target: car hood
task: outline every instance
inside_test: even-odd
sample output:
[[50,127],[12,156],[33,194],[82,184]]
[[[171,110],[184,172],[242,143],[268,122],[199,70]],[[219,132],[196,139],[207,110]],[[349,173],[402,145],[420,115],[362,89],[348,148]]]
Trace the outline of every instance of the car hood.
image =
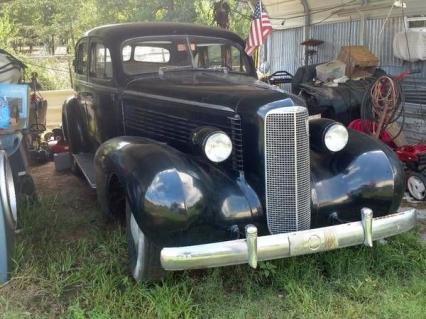
[[290,97],[298,99],[292,95],[258,80],[251,76],[211,71],[193,71],[173,71],[167,72],[162,76],[157,75],[153,76],[145,76],[132,81],[127,87],[125,91],[132,91],[176,99],[180,99],[184,101],[210,104],[225,107],[239,113],[246,113],[250,111],[256,111],[259,107],[274,101],[282,100]]

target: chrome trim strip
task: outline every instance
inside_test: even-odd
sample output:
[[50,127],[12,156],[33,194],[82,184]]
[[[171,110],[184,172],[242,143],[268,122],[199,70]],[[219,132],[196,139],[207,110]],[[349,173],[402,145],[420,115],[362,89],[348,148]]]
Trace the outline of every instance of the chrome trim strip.
[[201,107],[214,109],[235,113],[234,109],[231,108],[226,106],[219,105],[207,103],[199,102],[188,100],[183,99],[164,96],[153,94],[141,92],[130,90],[126,90],[125,89],[124,94],[134,95],[144,97],[176,103],[187,104]]
[[[293,113],[293,128],[294,132],[293,133],[294,147],[293,151],[294,153],[294,159],[295,163],[298,163],[298,159],[297,144],[298,146],[297,139],[297,120],[296,113]],[[295,198],[295,202],[296,212],[299,212],[299,206],[298,185],[298,181],[299,183],[298,174],[298,166],[294,164],[294,169],[295,185],[294,183],[295,190],[295,194],[294,192]],[[299,214],[297,213],[295,214],[296,226],[296,230],[299,230]]]
[[[362,222],[358,221],[339,225],[288,233],[257,237],[257,259],[261,261],[270,260],[327,251],[346,247],[364,244],[365,234]],[[248,263],[250,258],[246,239],[236,240],[191,246],[163,248],[161,252],[161,263],[164,269],[172,271],[178,270],[208,268]],[[410,230],[416,225],[416,209],[411,209],[407,211],[372,219],[372,241],[396,235]]]
[[[116,94],[120,92],[120,91],[118,88],[114,87],[111,85],[107,85],[91,82],[90,82],[83,80],[78,80],[78,83],[91,89],[95,89],[107,91],[110,93],[114,93]],[[83,90],[82,90],[83,92],[85,91]]]

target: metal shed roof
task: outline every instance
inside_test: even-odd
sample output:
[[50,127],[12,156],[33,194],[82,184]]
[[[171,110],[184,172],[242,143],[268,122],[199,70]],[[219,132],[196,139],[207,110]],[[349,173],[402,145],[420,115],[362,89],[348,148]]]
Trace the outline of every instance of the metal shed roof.
[[[302,26],[306,23],[311,24],[325,23],[330,22],[361,19],[361,17],[368,18],[386,17],[390,13],[391,16],[402,16],[402,9],[394,6],[391,12],[390,10],[395,0],[263,0],[262,2],[268,12],[272,22],[274,29],[282,29]],[[403,10],[406,16],[422,15],[426,15],[426,0],[404,0],[407,7]]]

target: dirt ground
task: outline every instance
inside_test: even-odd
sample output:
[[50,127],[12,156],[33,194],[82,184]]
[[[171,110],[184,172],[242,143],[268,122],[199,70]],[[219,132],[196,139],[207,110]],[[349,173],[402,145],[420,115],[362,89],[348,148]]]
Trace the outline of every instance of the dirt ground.
[[401,205],[401,209],[405,209],[407,207],[413,207],[417,209],[418,215],[417,214],[420,230],[420,235],[422,240],[426,243],[426,201],[420,202],[414,200],[407,194],[406,194]]
[[43,165],[33,166],[31,169],[31,174],[36,185],[38,195],[42,196],[63,195],[71,192],[79,194],[78,198],[83,202],[96,206],[96,192],[89,187],[83,177],[79,178],[74,175],[69,171],[59,172],[55,171],[55,166],[53,162],[49,162]]

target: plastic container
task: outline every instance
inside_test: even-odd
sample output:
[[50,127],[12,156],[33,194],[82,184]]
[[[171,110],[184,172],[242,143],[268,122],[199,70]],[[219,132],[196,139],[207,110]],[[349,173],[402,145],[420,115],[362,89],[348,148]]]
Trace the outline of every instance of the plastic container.
[[60,153],[54,154],[54,158],[55,170],[59,172],[61,172],[70,169],[72,165],[72,155],[68,152],[64,152],[66,153]]
[[400,59],[411,62],[426,61],[426,31],[409,31],[407,32],[400,32],[396,34],[394,38],[393,43],[394,56]]
[[334,60],[327,63],[316,66],[316,72],[317,74],[316,79],[325,82],[331,81],[335,79],[343,77],[345,74],[346,64],[338,60]]

